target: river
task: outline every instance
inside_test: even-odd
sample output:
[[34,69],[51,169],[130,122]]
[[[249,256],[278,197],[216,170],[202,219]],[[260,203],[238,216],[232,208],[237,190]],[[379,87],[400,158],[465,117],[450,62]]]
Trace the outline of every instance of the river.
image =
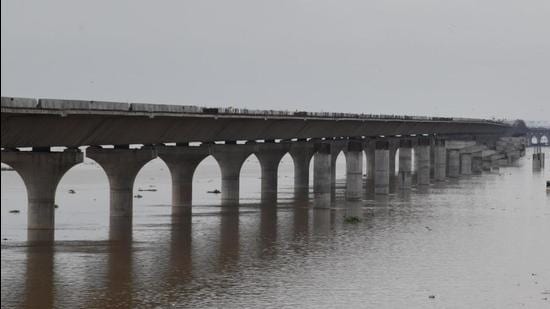
[[[550,195],[545,192],[545,181],[550,178],[550,163],[542,172],[532,172],[529,153],[515,165],[495,171],[434,184],[427,188],[366,199],[360,202],[348,203],[343,200],[345,161],[342,155],[337,162],[336,201],[331,209],[313,209],[312,204],[292,201],[293,166],[289,156],[284,156],[279,175],[279,203],[276,208],[260,204],[260,171],[258,161],[250,157],[241,171],[241,208],[220,208],[220,196],[206,191],[220,188],[220,171],[211,157],[197,168],[194,184],[195,204],[192,217],[173,219],[170,215],[170,177],[166,166],[158,159],[146,165],[136,178],[135,193],[143,196],[134,200],[133,228],[126,222],[109,222],[108,181],[101,168],[89,161],[72,169],[64,176],[57,190],[57,200],[55,242],[35,244],[26,241],[26,193],[21,178],[13,171],[2,171],[1,176],[1,308],[35,307],[39,308],[413,308],[550,308]],[[343,217],[352,215],[359,217],[359,223],[347,223]]]

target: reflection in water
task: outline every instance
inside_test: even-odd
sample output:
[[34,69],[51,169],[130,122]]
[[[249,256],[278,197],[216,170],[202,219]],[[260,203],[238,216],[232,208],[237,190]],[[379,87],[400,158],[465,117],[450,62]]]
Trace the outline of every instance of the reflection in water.
[[[170,217],[168,205],[136,207],[135,221],[120,218],[110,219],[108,241],[103,235],[92,241],[45,241],[53,236],[43,233],[28,234],[31,241],[12,244],[2,242],[2,307],[50,308],[55,307],[125,308],[150,307],[195,308],[199,307],[256,308],[271,305],[286,307],[404,308],[447,307],[543,307],[549,303],[544,300],[550,290],[550,253],[545,235],[550,234],[548,195],[544,192],[545,172],[533,174],[529,165],[480,176],[456,179],[403,191],[399,190],[388,196],[367,192],[365,201],[342,201],[342,187],[336,186],[336,201],[327,208],[316,208],[314,200],[292,200],[287,204],[251,204],[241,207],[196,206],[193,216]],[[344,217],[360,218],[358,224],[347,223]],[[66,229],[58,229],[55,236],[66,235]],[[89,228],[85,226],[74,226],[72,231]]]
[[239,209],[236,207],[227,207],[230,208],[220,213],[220,238],[218,254],[219,254],[219,262],[218,267],[220,271],[234,271],[239,261],[240,245],[239,224],[240,226]]
[[[21,307],[26,308],[52,308],[55,301],[54,268],[54,256],[55,252],[53,242],[42,241],[42,242],[29,245],[26,249],[26,265],[24,298]],[[2,300],[2,307],[5,305]]]
[[259,245],[260,258],[267,259],[275,256],[276,252],[277,230],[277,208],[270,205],[262,205],[260,212],[260,247]]
[[118,303],[120,307],[132,308],[133,278],[133,264],[132,219],[121,217],[110,217],[109,236],[110,239],[108,247],[106,288],[105,291],[104,306],[114,303]]

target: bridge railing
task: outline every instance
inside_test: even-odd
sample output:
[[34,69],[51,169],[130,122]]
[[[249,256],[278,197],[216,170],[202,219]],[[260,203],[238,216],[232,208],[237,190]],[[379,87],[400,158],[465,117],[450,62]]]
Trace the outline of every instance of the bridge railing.
[[12,108],[54,110],[79,110],[102,111],[131,112],[149,113],[206,114],[235,115],[256,116],[294,117],[299,118],[348,119],[381,120],[433,121],[449,121],[503,124],[503,120],[454,117],[420,116],[377,114],[352,113],[332,112],[317,112],[278,110],[262,110],[242,108],[226,107],[205,107],[190,105],[175,105],[132,103],[76,100],[42,99],[1,97],[1,104],[2,108]]

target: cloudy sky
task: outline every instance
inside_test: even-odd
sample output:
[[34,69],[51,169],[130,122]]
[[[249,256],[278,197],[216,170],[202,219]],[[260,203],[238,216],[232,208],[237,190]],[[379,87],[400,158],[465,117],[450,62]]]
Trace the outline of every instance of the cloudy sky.
[[536,119],[550,120],[550,0],[357,0],[207,1],[35,1],[10,0],[1,2],[1,95],[20,96],[244,107],[250,108],[356,112]]

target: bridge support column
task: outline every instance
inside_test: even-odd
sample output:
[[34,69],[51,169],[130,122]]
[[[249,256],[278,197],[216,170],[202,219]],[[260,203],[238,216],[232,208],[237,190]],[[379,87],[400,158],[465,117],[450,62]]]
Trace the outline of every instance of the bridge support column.
[[448,174],[448,177],[452,178],[456,178],[459,177],[460,169],[460,154],[458,149],[448,149],[447,155],[448,161],[448,166],[447,170]]
[[411,140],[400,140],[399,157],[399,172],[398,176],[399,182],[399,188],[405,190],[410,189],[412,181],[412,144]]
[[389,168],[390,188],[390,192],[395,192],[396,184],[397,186],[396,165],[396,154],[399,147],[399,145],[397,141],[394,140],[389,142]]
[[417,185],[430,185],[430,139],[426,137],[422,137],[418,139],[418,145],[416,149],[417,153],[417,160],[418,164],[417,175]]
[[158,155],[167,165],[171,173],[172,185],[172,215],[190,214],[192,211],[192,192],[193,176],[196,168],[203,159],[209,155],[209,148],[204,146],[198,147],[181,146],[171,147],[157,147]]
[[471,175],[472,173],[472,154],[468,153],[464,153],[460,154],[460,173],[463,175]]
[[309,192],[309,178],[310,162],[315,150],[314,144],[305,142],[297,142],[292,144],[291,144],[289,152],[293,160],[294,166],[294,188],[295,198],[300,200],[308,198]]
[[256,153],[261,166],[261,201],[264,203],[273,203],[277,201],[278,181],[278,167],[281,160],[287,151],[288,147],[287,144],[282,144],[267,143],[263,144],[258,144],[258,150]]
[[375,162],[375,139],[369,139],[364,142],[364,149],[366,160],[366,169],[365,190],[368,198],[369,197],[374,194]]
[[363,146],[362,142],[358,141],[349,141],[347,148],[346,157],[346,190],[345,194],[346,200],[351,201],[356,200],[360,200],[362,195],[362,180],[363,158]]
[[[28,230],[53,230],[55,226],[54,214],[55,210],[55,195],[57,186],[63,175],[73,166],[83,161],[83,155],[78,149],[69,149],[62,152],[51,152],[47,151],[43,152],[27,151],[2,151],[1,156],[1,161],[6,164],[10,165],[22,178],[26,186],[28,199],[27,226]],[[40,238],[44,235],[43,240],[53,239],[53,232],[46,232],[41,235],[33,234]]]
[[155,148],[146,146],[139,149],[125,149],[121,148],[109,149],[90,147],[86,150],[86,156],[95,161],[103,168],[109,180],[110,188],[110,216],[115,217],[132,217],[133,207],[133,185],[138,172],[143,166],[157,156]]
[[375,165],[375,177],[374,181],[375,187],[375,194],[389,194],[389,145],[388,141],[379,140],[381,141],[376,141],[375,148],[375,159],[374,157]]
[[317,207],[329,207],[331,200],[331,145],[328,143],[320,143],[316,145],[317,152],[314,155],[314,190],[315,202]]
[[222,179],[221,187],[221,203],[225,206],[234,206],[239,204],[239,187],[241,167],[248,156],[254,152],[255,145],[253,144],[242,145],[230,144],[224,145],[215,145],[211,146],[211,152],[213,156],[218,162],[220,166]]
[[445,180],[446,174],[447,157],[447,153],[445,144],[445,140],[436,140],[434,148],[434,179],[437,181],[441,181]]
[[482,156],[481,152],[476,153],[472,154],[471,161],[471,172],[474,174],[481,174],[483,169],[483,165]]

